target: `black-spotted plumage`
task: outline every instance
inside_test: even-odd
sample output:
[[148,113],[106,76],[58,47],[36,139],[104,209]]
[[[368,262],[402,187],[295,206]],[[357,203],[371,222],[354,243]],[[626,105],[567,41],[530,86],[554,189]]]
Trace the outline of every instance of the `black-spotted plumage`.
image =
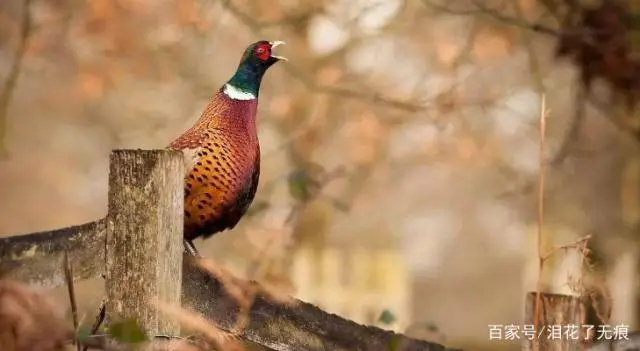
[[221,231],[234,228],[247,211],[256,194],[260,175],[260,151],[255,119],[257,109],[259,88],[263,75],[270,66],[283,58],[272,55],[272,48],[283,42],[275,42],[259,41],[249,46],[244,53],[237,71],[231,79],[217,91],[197,122],[188,130],[169,145],[171,149],[182,150],[188,163],[185,181],[185,202],[184,235],[186,247],[192,254],[198,255],[191,241],[199,237],[207,238]]

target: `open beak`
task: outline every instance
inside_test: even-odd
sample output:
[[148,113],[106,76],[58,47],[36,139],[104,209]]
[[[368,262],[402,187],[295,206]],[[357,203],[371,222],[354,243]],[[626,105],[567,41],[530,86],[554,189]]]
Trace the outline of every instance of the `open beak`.
[[278,46],[286,44],[284,41],[273,41],[268,43],[272,46],[271,47],[272,52],[271,57],[284,61],[288,61],[288,59],[284,57],[273,55],[273,50]]

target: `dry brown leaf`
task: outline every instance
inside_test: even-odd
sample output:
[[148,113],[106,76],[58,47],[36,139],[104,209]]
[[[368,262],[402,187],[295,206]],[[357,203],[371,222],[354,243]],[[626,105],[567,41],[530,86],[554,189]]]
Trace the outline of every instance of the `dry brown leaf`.
[[236,277],[226,269],[216,263],[210,259],[198,259],[197,264],[199,267],[213,276],[220,281],[229,295],[234,298],[241,308],[251,305],[253,301],[252,292],[247,281],[242,280]]
[[477,32],[473,45],[472,52],[477,62],[482,63],[487,63],[499,59],[501,59],[509,55],[514,45],[514,41],[513,34],[507,30],[501,30],[490,27],[484,27]]
[[283,275],[269,274],[261,279],[260,286],[260,293],[266,298],[275,302],[291,306],[295,306],[299,301],[291,296],[295,293],[295,287],[290,279]]
[[0,343],[3,351],[63,351],[67,340],[72,337],[73,331],[70,325],[65,322],[64,310],[60,308],[60,304],[43,292],[28,287],[21,283],[0,279]]
[[157,301],[152,304],[158,309],[158,310],[176,319],[184,329],[197,333],[203,336],[209,341],[216,345],[222,350],[243,350],[241,344],[238,340],[237,336],[219,328],[205,318],[196,313],[188,311],[182,308]]

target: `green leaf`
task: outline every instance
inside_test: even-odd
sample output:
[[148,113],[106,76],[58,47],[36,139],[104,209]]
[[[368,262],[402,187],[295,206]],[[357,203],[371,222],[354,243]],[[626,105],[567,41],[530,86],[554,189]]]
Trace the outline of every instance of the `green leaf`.
[[395,316],[389,309],[386,309],[382,311],[378,319],[378,321],[384,324],[391,324],[396,321],[396,317]]
[[138,325],[137,321],[133,317],[125,320],[116,322],[111,324],[109,328],[109,335],[114,339],[122,342],[131,343],[139,343],[144,342],[149,340],[143,329]]
[[290,195],[297,200],[304,201],[310,199],[310,187],[311,179],[306,171],[302,170],[298,170],[291,173],[288,178],[288,183]]
[[91,329],[87,327],[81,327],[77,330],[75,339],[81,342],[88,339],[91,335]]

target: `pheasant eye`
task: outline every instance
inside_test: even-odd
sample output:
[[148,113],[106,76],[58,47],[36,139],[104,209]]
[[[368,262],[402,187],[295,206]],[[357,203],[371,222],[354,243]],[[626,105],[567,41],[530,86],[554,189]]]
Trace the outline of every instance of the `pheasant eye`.
[[255,56],[259,58],[260,60],[265,61],[269,58],[270,54],[269,49],[265,46],[259,46],[255,51]]

